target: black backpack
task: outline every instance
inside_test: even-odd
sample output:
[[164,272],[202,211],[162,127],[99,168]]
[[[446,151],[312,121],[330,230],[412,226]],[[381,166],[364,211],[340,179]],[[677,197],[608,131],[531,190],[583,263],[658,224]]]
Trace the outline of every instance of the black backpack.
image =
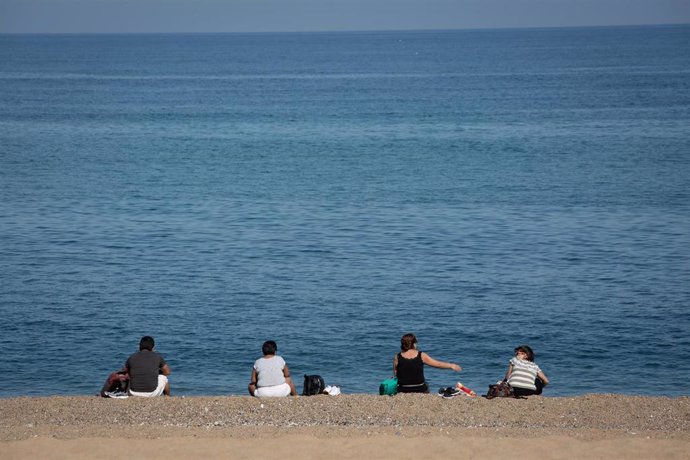
[[308,396],[320,394],[324,391],[325,387],[325,381],[321,376],[317,375],[304,375],[304,383],[302,396]]

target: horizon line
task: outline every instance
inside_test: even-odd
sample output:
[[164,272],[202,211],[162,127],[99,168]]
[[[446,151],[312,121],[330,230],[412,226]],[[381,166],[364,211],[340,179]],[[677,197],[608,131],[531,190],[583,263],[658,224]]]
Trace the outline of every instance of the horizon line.
[[341,29],[319,30],[295,30],[273,31],[158,31],[145,32],[141,31],[85,32],[81,31],[67,32],[0,32],[1,35],[127,35],[240,35],[261,34],[265,35],[272,34],[302,34],[357,33],[385,33],[408,32],[443,32],[476,31],[540,30],[551,29],[590,29],[615,28],[667,27],[690,26],[686,21],[677,23],[627,24],[589,25],[545,26],[488,27],[444,28],[417,28],[385,29]]

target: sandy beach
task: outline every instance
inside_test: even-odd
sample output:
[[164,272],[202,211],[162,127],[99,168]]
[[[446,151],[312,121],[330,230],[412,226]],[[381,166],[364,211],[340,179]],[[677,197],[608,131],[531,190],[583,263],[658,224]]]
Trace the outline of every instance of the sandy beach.
[[643,397],[598,394],[573,397],[534,397],[519,400],[458,397],[446,400],[435,395],[400,395],[393,397],[370,395],[350,395],[305,397],[263,400],[242,396],[214,397],[179,397],[150,399],[104,399],[96,397],[57,397],[0,399],[0,438],[3,459],[36,458],[58,459],[63,458],[180,458],[410,458],[584,458],[687,458],[690,454],[690,398]]

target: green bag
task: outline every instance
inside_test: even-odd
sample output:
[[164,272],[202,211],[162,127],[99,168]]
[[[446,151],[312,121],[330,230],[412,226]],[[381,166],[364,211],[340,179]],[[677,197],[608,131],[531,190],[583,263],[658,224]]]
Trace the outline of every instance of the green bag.
[[398,377],[394,377],[381,381],[379,388],[379,395],[389,395],[391,396],[397,394],[398,384]]

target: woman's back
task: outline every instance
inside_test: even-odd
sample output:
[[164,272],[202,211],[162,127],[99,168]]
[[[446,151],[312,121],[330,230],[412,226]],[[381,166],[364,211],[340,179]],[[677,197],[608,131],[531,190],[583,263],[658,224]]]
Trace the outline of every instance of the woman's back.
[[265,356],[256,360],[254,367],[258,378],[256,383],[258,388],[264,387],[280,385],[286,382],[283,372],[285,366],[285,362],[282,357],[276,355],[267,357]]
[[416,356],[409,358],[405,358],[402,353],[398,353],[397,370],[396,374],[398,378],[398,385],[416,385],[423,384],[425,381],[423,369],[424,365],[421,352],[417,351]]

